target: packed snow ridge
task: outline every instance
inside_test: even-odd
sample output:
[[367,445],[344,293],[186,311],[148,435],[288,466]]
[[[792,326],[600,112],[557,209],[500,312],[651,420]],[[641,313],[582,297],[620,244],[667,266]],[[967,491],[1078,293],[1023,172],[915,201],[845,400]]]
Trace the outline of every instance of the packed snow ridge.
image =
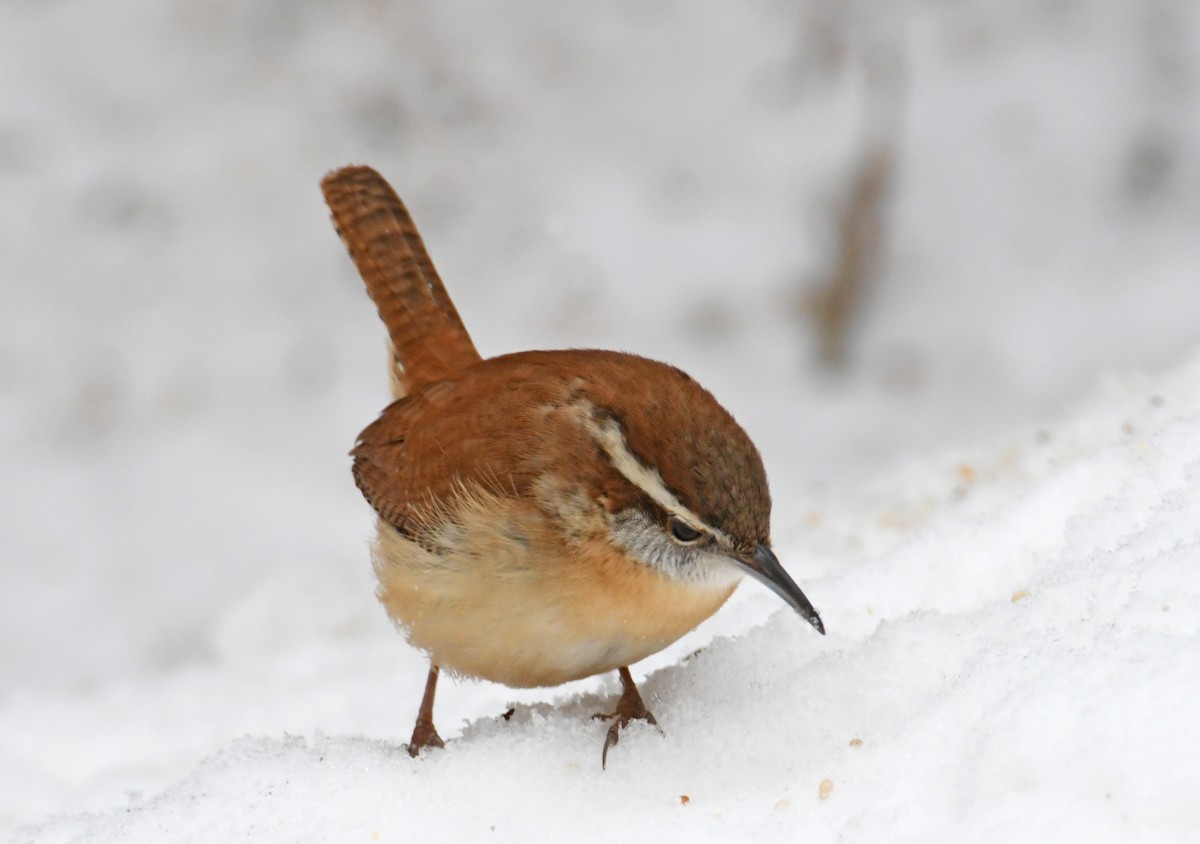
[[[988,449],[930,459],[875,482],[871,498],[893,504],[864,509],[862,502],[834,501],[805,517],[809,536],[799,526],[777,540],[795,571],[819,572],[803,581],[829,623],[825,640],[783,609],[742,635],[723,637],[648,676],[642,689],[663,730],[634,724],[600,770],[601,725],[589,717],[610,704],[615,685],[473,719],[443,750],[410,760],[400,737],[416,698],[385,702],[395,713],[397,739],[333,735],[244,737],[205,760],[167,790],[97,814],[57,818],[17,833],[18,842],[213,840],[299,841],[528,840],[834,840],[1050,840],[1163,841],[1184,839],[1200,827],[1197,803],[1200,670],[1200,361],[1198,357],[1163,378],[1114,378],[1076,413],[1056,423],[1021,431]],[[361,665],[316,655],[325,688],[343,687],[348,706],[360,699]],[[815,549],[856,518],[862,542],[843,544],[840,558],[816,560]],[[197,720],[205,719],[206,688],[191,687]],[[762,596],[731,611],[761,611],[773,605]],[[450,685],[446,698],[471,687]]]

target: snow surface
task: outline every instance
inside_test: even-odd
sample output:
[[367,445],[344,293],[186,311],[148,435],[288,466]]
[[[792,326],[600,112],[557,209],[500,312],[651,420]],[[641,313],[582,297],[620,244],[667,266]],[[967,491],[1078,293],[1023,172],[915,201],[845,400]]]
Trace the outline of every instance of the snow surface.
[[[1200,118],[1200,8],[1188,2],[907,4],[853,32],[845,68],[824,72],[807,62],[839,3],[606,3],[155,0],[0,3],[0,749],[0,831],[17,841],[588,840],[1195,840],[1200,834],[1197,692],[1200,684]],[[414,762],[403,752],[425,671],[374,603],[365,547],[372,517],[351,484],[344,451],[385,401],[381,332],[326,218],[315,183],[325,170],[353,160],[375,164],[407,199],[482,351],[574,345],[624,348],[681,364],[731,407],[764,451],[776,502],[773,531],[780,556],[821,610],[831,635],[822,639],[754,584],[693,635],[634,669],[663,730],[632,727],[599,770],[603,726],[588,716],[612,705],[614,677],[520,693],[485,683],[442,683],[437,718],[448,748]],[[791,304],[829,256],[828,212],[859,152],[869,103],[857,59],[881,40],[902,48],[904,88],[884,273],[854,337],[852,367],[837,380],[810,369],[812,334]]]

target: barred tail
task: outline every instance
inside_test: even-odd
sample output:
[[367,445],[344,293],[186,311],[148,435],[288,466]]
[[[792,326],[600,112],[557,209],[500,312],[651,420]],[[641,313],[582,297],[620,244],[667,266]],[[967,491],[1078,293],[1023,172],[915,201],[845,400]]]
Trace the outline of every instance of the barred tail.
[[325,175],[320,184],[338,232],[347,248],[386,327],[394,350],[393,393],[398,398],[419,385],[445,378],[481,360],[426,251],[418,231],[401,200],[386,181],[374,169],[364,166],[348,166]]

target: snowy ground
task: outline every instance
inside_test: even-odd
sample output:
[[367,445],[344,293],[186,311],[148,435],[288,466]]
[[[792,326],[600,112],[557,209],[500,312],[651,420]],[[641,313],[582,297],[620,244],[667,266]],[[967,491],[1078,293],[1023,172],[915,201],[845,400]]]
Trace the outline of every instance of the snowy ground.
[[[1200,9],[1186,2],[912,4],[849,43],[848,65],[823,75],[810,65],[823,3],[439,3],[65,0],[0,4],[0,759],[0,831],[20,840],[701,840],[1193,840],[1197,834],[1200,575]],[[424,669],[374,606],[365,549],[372,518],[351,484],[345,450],[384,402],[380,330],[325,216],[315,182],[326,169],[351,161],[374,163],[404,194],[482,352],[574,345],[614,346],[673,361],[711,387],[761,444],[773,485],[776,546],[831,630],[823,640],[752,585],[698,632],[635,669],[664,732],[632,729],[599,771],[602,727],[586,717],[611,702],[613,678],[534,692],[445,682],[437,709],[447,751],[413,763],[403,752]],[[901,47],[905,82],[885,273],[859,328],[852,367],[838,380],[811,371],[811,333],[789,304],[827,256],[828,201],[842,186],[867,122],[856,50],[881,40]]]

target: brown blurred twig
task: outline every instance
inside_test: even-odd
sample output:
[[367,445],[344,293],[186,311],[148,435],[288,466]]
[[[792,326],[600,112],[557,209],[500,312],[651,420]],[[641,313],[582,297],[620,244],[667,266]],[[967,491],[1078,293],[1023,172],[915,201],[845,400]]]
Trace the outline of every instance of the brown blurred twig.
[[817,352],[820,363],[831,368],[840,368],[845,362],[850,327],[876,277],[883,236],[883,209],[895,156],[889,148],[879,146],[867,151],[855,169],[845,202],[840,212],[836,230],[837,250],[834,264],[824,281],[806,297],[817,334]]
[[826,368],[839,369],[847,363],[853,327],[879,277],[886,236],[887,208],[898,157],[903,96],[904,68],[900,46],[887,38],[872,37],[871,32],[888,31],[885,20],[850,14],[838,6],[839,13],[823,31],[826,37],[837,41],[837,48],[811,52],[837,58],[834,64],[821,67],[824,75],[847,71],[847,64],[863,70],[864,115],[859,156],[849,169],[849,177],[832,214],[834,219],[830,266],[801,299],[804,314],[812,320],[817,340],[817,361]]

